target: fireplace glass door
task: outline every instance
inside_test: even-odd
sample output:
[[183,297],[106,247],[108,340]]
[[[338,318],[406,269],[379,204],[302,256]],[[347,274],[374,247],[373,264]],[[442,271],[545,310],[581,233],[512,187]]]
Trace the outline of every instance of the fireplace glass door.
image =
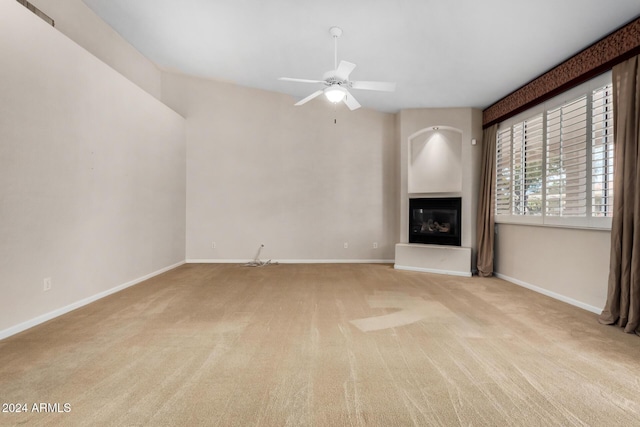
[[419,199],[410,199],[409,238],[409,243],[416,243],[446,245],[461,246],[461,235],[460,231],[461,219],[461,198],[421,198]]

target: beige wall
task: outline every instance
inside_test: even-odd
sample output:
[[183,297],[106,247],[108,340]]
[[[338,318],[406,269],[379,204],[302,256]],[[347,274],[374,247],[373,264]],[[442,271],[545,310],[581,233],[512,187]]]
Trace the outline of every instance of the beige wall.
[[149,93],[159,100],[161,96],[161,73],[154,63],[149,60],[140,53],[107,24],[103,21],[81,0],[30,0],[30,2],[49,16],[55,21],[55,28]]
[[592,311],[599,312],[605,306],[609,265],[610,231],[589,230],[536,226],[529,226],[506,224],[497,224],[495,270],[500,275],[524,285]]
[[[0,338],[60,313],[71,307],[184,260],[185,188],[185,170],[184,119],[14,1],[2,1],[0,5],[0,56],[4,59],[0,71],[0,247]],[[52,278],[52,289],[44,293],[42,280],[46,277]]]
[[[289,96],[218,82],[165,73],[163,80],[163,101],[187,118],[187,260],[248,260],[254,257],[260,244],[266,244],[260,258],[282,260],[393,260],[397,234],[397,188],[396,181],[398,162],[395,150],[395,115],[363,109],[350,112],[342,104],[335,109],[322,97],[300,107],[293,106],[295,100]],[[348,242],[348,249],[344,249],[343,242]]]

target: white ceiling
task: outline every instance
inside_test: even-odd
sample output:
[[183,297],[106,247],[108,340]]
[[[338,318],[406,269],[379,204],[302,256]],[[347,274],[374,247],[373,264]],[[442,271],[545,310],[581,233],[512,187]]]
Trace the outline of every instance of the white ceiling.
[[640,15],[640,0],[322,0],[84,0],[85,3],[142,53],[164,69],[292,95],[294,102],[319,89],[320,85],[277,81],[278,77],[321,79],[324,72],[333,68],[333,40],[329,32],[330,26],[340,26],[344,32],[338,43],[338,58],[358,64],[351,76],[351,80],[376,80],[397,82],[396,92],[390,93],[351,90],[364,107],[390,112],[406,108],[443,107],[486,107],[636,17]]

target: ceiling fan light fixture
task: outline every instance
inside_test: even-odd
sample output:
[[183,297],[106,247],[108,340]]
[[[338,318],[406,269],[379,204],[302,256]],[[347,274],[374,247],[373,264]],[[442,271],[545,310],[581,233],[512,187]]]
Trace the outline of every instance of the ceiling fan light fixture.
[[333,103],[337,103],[341,101],[345,98],[346,94],[346,89],[338,85],[333,85],[325,89],[324,93],[328,100]]

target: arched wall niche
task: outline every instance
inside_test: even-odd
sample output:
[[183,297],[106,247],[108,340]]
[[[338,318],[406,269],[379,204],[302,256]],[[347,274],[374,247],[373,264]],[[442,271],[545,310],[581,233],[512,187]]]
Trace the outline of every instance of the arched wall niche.
[[408,137],[408,194],[445,193],[458,193],[462,191],[462,130],[449,126],[434,125],[423,128]]

